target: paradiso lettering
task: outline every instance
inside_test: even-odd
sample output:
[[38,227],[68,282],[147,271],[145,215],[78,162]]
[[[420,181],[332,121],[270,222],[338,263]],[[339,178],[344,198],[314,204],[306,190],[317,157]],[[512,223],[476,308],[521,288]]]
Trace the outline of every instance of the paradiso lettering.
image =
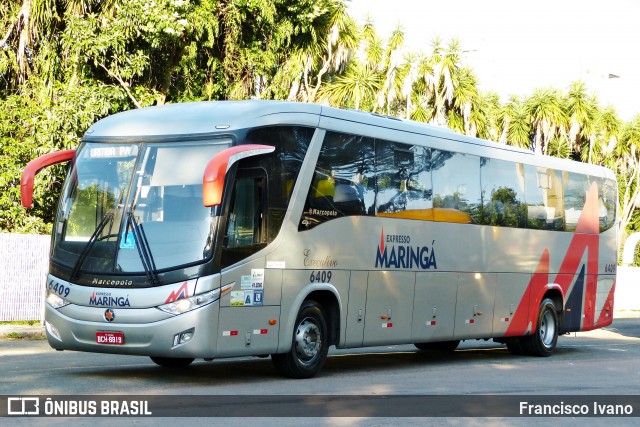
[[96,306],[107,306],[126,307],[130,307],[130,303],[128,297],[113,297],[110,293],[104,292],[96,292],[94,291],[90,297],[89,301],[89,305]]
[[[435,241],[433,241],[431,247],[427,246],[411,246],[411,239],[409,235],[385,235],[382,228],[380,243],[377,249],[376,256],[375,267],[387,269],[391,268],[402,269],[437,269],[435,250]],[[391,243],[390,245],[385,243]]]

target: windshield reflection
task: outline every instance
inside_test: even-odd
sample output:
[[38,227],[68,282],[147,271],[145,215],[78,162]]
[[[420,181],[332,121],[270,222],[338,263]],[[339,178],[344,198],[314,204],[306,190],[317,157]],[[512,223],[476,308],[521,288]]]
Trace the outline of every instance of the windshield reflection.
[[155,277],[156,271],[200,262],[210,257],[211,209],[202,205],[202,176],[207,163],[219,152],[230,145],[230,140],[143,144],[112,144],[86,143],[81,148],[74,167],[70,172],[60,205],[54,232],[54,261],[68,266],[78,272],[107,274],[124,272],[145,274],[149,277]]

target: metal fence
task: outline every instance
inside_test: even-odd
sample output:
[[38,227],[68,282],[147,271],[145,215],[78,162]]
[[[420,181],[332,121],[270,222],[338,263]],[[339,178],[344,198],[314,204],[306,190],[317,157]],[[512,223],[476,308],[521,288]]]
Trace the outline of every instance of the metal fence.
[[44,290],[49,261],[50,236],[17,234],[0,233],[0,296],[0,321],[35,320],[43,320]]

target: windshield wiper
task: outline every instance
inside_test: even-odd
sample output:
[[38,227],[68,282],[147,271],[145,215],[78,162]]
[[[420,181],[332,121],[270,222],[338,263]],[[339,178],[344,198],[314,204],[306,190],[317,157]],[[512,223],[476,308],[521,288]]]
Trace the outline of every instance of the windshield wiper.
[[128,232],[128,229],[130,225],[134,236],[134,241],[139,243],[135,245],[138,251],[145,272],[150,282],[153,286],[157,285],[159,281],[157,270],[147,237],[141,224],[138,223],[133,212],[129,212],[127,220],[127,230],[125,230],[125,236]]
[[102,232],[109,221],[113,222],[114,214],[112,213],[108,213],[103,216],[100,222],[96,227],[93,233],[86,244],[81,253],[75,264],[70,278],[73,280],[78,276],[80,269],[91,249],[92,248]]

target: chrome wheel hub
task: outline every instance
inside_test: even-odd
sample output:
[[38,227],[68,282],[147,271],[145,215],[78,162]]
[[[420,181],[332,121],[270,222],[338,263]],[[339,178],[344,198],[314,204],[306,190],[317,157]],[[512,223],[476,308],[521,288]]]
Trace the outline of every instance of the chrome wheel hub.
[[314,358],[319,352],[321,347],[322,339],[320,330],[317,324],[310,319],[304,319],[298,326],[295,340],[297,356],[303,361],[308,361]]

